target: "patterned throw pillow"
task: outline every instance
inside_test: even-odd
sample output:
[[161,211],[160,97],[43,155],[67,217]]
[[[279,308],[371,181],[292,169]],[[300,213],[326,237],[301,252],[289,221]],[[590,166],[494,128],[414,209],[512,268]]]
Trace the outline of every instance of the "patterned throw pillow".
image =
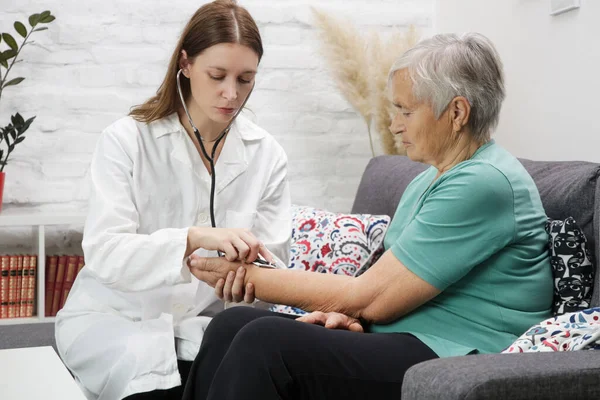
[[591,349],[600,349],[600,308],[597,307],[553,317],[534,325],[505,350],[501,353],[545,352],[568,351]]
[[550,258],[554,280],[554,297],[553,312],[555,316],[570,312],[581,311],[590,307],[595,270],[593,259],[587,247],[587,241],[583,232],[571,216],[563,221],[547,219],[546,230],[550,236],[549,241]]
[[[352,214],[334,213],[319,209],[301,206],[292,206],[292,229],[291,258],[288,268],[323,273],[330,273],[351,276],[358,276],[363,273],[376,262],[383,252],[383,240],[391,218],[386,215]],[[293,307],[276,305],[271,308],[272,311],[301,315],[305,312]]]

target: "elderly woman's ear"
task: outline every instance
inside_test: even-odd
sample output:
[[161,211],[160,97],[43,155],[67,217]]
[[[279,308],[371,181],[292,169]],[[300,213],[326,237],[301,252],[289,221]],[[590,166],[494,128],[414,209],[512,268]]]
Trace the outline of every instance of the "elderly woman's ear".
[[465,97],[461,96],[456,96],[458,97],[453,98],[448,107],[448,116],[452,125],[453,132],[462,132],[467,125],[470,117],[471,109],[471,105]]

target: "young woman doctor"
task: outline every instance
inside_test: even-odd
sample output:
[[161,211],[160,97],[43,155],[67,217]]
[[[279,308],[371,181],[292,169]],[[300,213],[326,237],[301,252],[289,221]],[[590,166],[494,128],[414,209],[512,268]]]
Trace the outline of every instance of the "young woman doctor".
[[[115,122],[102,133],[91,163],[91,196],[83,241],[86,265],[77,278],[66,303],[56,318],[56,340],[60,355],[89,399],[180,399],[187,372],[199,349],[204,330],[211,318],[201,313],[219,300],[211,287],[192,276],[186,262],[190,254],[213,256],[217,250],[229,260],[255,261],[259,256],[282,267],[287,263],[291,228],[286,154],[274,138],[238,113],[252,90],[263,49],[258,28],[248,12],[231,0],[217,0],[200,8],[187,24],[171,58],[167,73],[155,96],[132,110],[129,116]],[[224,288],[231,288],[234,277],[232,273],[216,290],[222,296]],[[253,301],[252,287],[246,287],[246,301]],[[181,97],[176,86],[180,79]]]

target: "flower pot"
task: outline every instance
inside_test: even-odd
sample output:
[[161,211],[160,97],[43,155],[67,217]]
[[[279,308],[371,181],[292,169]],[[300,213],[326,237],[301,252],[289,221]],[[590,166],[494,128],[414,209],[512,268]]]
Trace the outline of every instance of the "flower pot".
[[4,172],[0,172],[0,213],[2,209],[3,195],[4,186],[5,178],[5,174]]

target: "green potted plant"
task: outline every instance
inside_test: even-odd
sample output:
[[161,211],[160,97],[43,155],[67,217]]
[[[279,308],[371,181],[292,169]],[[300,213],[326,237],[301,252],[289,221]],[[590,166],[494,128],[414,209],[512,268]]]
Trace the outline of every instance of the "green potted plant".
[[[49,10],[38,14],[32,14],[28,19],[30,27],[29,31],[23,23],[18,21],[14,22],[14,30],[24,39],[19,46],[15,38],[10,34],[5,32],[0,34],[0,46],[4,47],[4,50],[0,47],[0,100],[5,88],[19,84],[26,78],[22,77],[17,77],[9,80],[8,76],[17,59],[25,45],[30,43],[28,41],[32,33],[48,29],[47,27],[40,27],[41,24],[47,24],[52,22],[55,18]],[[10,155],[15,148],[17,144],[21,143],[25,138],[24,134],[30,126],[34,120],[35,116],[25,120],[18,112],[11,116],[9,124],[3,127],[0,126],[0,210],[1,212],[5,178],[4,168],[8,161]]]

